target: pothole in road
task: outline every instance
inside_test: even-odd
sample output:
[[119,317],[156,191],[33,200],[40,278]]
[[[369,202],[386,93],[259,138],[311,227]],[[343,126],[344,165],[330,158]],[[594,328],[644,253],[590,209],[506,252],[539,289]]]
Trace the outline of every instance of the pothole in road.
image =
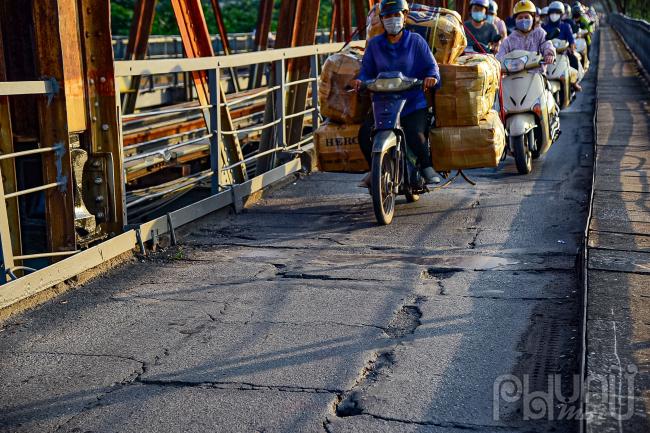
[[464,271],[464,269],[455,267],[450,268],[436,267],[432,267],[423,271],[421,275],[421,279],[433,279],[442,280],[450,278],[455,274]]
[[340,417],[346,417],[360,415],[364,413],[362,389],[370,383],[376,382],[383,376],[387,375],[395,362],[395,355],[394,350],[391,350],[377,353],[373,359],[369,360],[367,365],[364,368],[359,379],[351,390],[338,398],[334,405],[336,415]]
[[389,338],[397,340],[397,344],[392,349],[376,352],[364,367],[355,383],[350,390],[339,396],[334,403],[334,411],[338,417],[346,417],[364,414],[363,395],[363,390],[367,388],[369,384],[373,383],[390,374],[390,370],[396,362],[395,348],[401,344],[400,340],[414,333],[421,322],[422,313],[418,305],[426,301],[427,297],[417,296],[408,304],[401,307],[393,316],[384,331]]
[[420,319],[422,316],[421,310],[416,305],[406,305],[401,308],[393,317],[384,331],[387,336],[394,339],[402,338],[409,334],[413,334],[416,328],[421,324]]

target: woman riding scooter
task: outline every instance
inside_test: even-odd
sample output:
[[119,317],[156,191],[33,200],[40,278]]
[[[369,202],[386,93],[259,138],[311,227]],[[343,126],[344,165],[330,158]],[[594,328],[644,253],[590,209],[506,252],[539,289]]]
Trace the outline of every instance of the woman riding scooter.
[[[571,67],[575,69],[576,75],[579,68],[579,61],[575,53],[576,45],[572,30],[569,24],[565,23],[561,19],[565,12],[563,3],[559,1],[553,1],[548,8],[548,23],[542,26],[543,28],[551,37],[566,41],[569,43],[569,49],[567,50],[567,54]],[[578,82],[574,82],[573,86],[576,91],[581,91],[582,89]]]
[[[354,81],[355,90],[359,91],[363,81],[374,79],[382,72],[401,72],[404,76],[423,80],[424,92],[438,87],[440,79],[439,70],[432,53],[425,40],[418,34],[404,29],[405,21],[409,8],[407,0],[382,0],[380,7],[380,17],[385,30],[384,34],[376,36],[369,41],[363,57],[361,70],[358,79]],[[422,88],[405,91],[406,103],[401,113],[400,123],[405,134],[407,144],[417,157],[421,174],[427,184],[436,184],[441,181],[433,169],[428,141],[429,124],[428,117],[428,105]],[[372,136],[371,131],[374,124],[373,117],[369,116],[361,127],[359,134],[360,147],[367,161],[371,165],[372,155]],[[370,176],[366,176],[360,186],[370,187]]]
[[536,12],[536,6],[529,0],[520,0],[515,5],[513,11],[513,15],[516,25],[516,30],[511,33],[503,42],[500,47],[497,58],[501,62],[507,53],[516,50],[523,50],[537,52],[542,54],[546,63],[553,63],[556,53],[551,41],[546,41],[546,32],[540,27],[534,27],[534,19]]

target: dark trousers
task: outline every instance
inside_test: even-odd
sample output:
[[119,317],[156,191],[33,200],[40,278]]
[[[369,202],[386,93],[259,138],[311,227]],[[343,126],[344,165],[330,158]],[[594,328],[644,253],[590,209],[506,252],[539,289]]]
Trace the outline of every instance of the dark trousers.
[[[421,169],[432,166],[428,139],[429,125],[427,109],[420,109],[400,118],[400,122],[406,138],[406,142],[409,147],[417,157]],[[374,125],[374,118],[371,112],[362,125],[359,132],[359,141],[361,149],[370,166],[372,161],[372,129]]]
[[572,52],[568,52],[567,50],[567,55],[569,59],[570,65],[572,67],[577,70],[579,70],[579,62],[577,56]]

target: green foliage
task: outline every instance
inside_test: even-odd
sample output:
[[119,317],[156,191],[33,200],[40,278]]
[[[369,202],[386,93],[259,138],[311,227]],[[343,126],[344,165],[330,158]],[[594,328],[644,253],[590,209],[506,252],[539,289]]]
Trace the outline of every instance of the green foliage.
[[622,2],[624,5],[626,14],[632,17],[641,19],[650,20],[650,9],[647,0],[625,0]]
[[[229,33],[235,33],[252,32],[256,26],[260,0],[220,0],[225,27]],[[114,36],[128,36],[136,0],[111,0],[112,24],[112,31]],[[179,34],[170,0],[158,0],[152,32],[155,35],[170,35]],[[319,28],[327,28],[331,19],[332,5],[331,0],[322,0],[320,4],[319,21]],[[205,15],[209,30],[212,35],[217,33],[216,19],[209,0],[202,0]],[[280,0],[276,0],[271,29],[277,31]]]

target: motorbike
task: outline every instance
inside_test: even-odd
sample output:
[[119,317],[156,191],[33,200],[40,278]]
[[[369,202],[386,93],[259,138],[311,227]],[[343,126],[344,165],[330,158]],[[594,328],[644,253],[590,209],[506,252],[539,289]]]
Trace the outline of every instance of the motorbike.
[[383,72],[375,79],[362,82],[361,89],[373,92],[373,111],[375,126],[372,133],[371,192],[375,217],[380,224],[387,225],[391,223],[394,215],[397,195],[405,195],[407,202],[414,202],[419,199],[419,195],[428,191],[417,165],[417,159],[406,143],[405,135],[400,125],[400,115],[407,100],[402,92],[423,86],[423,80],[405,77],[401,72]]
[[[556,50],[557,56],[554,63],[547,65],[546,75],[550,84],[552,93],[554,94],[558,105],[561,109],[567,108],[571,103],[576,95],[572,85],[573,80],[580,82],[584,74],[581,63],[578,62],[579,69],[575,72],[572,70],[567,52],[569,48],[568,41],[553,38],[552,43]],[[572,77],[571,74],[577,74],[577,77]]]
[[590,64],[589,59],[588,46],[587,42],[586,37],[589,33],[587,29],[580,29],[577,34],[574,35],[576,46],[576,50],[579,55],[584,71],[588,71]]
[[506,129],[509,140],[508,147],[515,160],[517,169],[520,174],[529,174],[532,170],[532,160],[538,158],[549,150],[552,144],[559,138],[560,130],[559,108],[550,89],[546,77],[540,72],[529,72],[530,70],[537,69],[543,64],[541,55],[537,53],[523,50],[514,50],[505,56],[502,62],[502,67],[506,75],[502,81],[504,109],[506,113]]

